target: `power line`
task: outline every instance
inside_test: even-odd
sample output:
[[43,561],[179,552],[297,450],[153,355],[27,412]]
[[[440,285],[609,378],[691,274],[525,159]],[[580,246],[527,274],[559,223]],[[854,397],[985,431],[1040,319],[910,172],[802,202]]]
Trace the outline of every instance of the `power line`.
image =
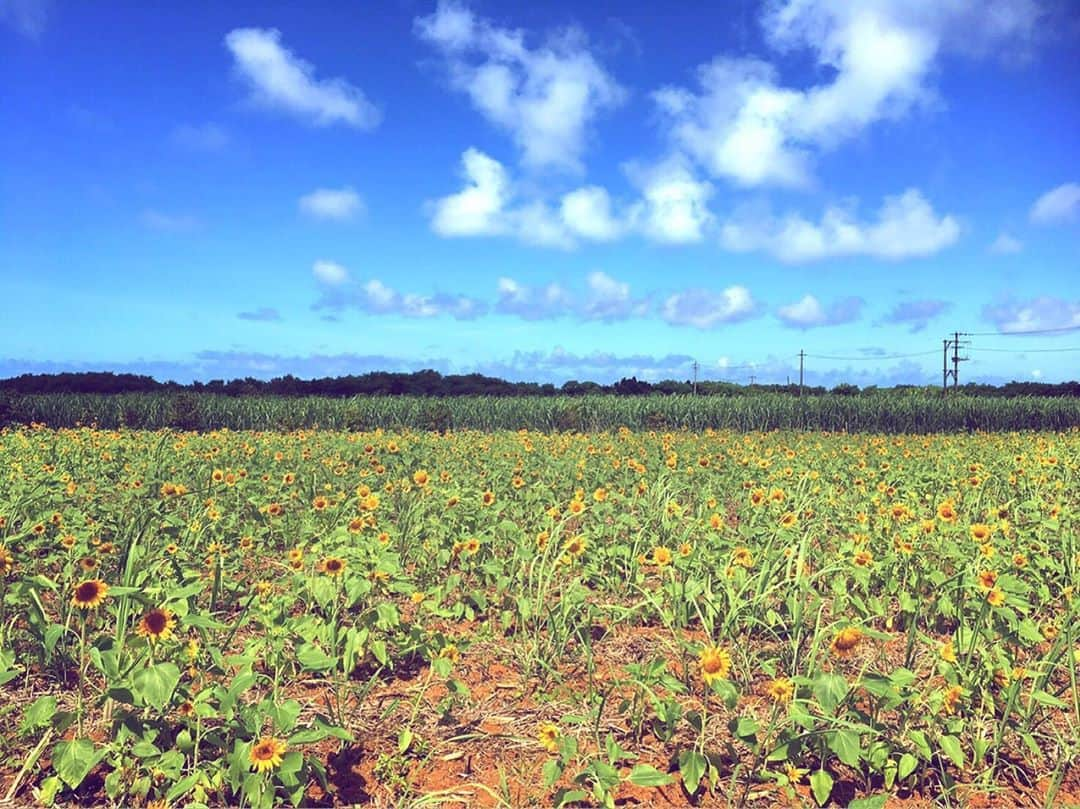
[[969,336],[1017,336],[1071,332],[1080,330],[1080,324],[1070,326],[1044,329],[1023,330],[974,333],[968,333]]
[[1064,348],[1038,349],[1032,349],[1016,348],[1012,349],[996,348],[973,348],[967,349],[973,351],[978,351],[1004,353],[1022,354],[1035,353],[1051,353],[1074,352],[1080,351],[1080,347],[1066,347]]
[[925,356],[938,354],[936,350],[930,351],[902,354],[875,356],[874,355],[850,357],[825,355],[819,355],[805,354],[806,358],[831,360],[840,361],[877,361]]

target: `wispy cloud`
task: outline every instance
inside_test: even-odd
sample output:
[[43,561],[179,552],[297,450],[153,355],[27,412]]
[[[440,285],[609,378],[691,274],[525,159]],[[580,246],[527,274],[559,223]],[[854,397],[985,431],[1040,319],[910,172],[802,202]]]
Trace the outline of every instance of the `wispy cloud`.
[[189,151],[207,153],[217,152],[226,148],[231,141],[229,133],[220,125],[210,122],[199,124],[182,124],[173,129],[169,137],[171,143],[178,147]]
[[201,226],[200,221],[194,216],[183,214],[171,214],[152,209],[147,209],[140,214],[140,221],[144,227],[153,230],[170,233],[184,233],[196,230]]
[[318,219],[340,221],[348,221],[363,213],[364,205],[362,198],[352,187],[347,186],[339,189],[327,188],[319,188],[301,197],[298,204],[301,211],[308,216]]
[[670,295],[663,301],[660,311],[661,318],[672,325],[689,326],[700,329],[709,329],[746,320],[760,314],[761,307],[746,287],[735,285],[718,292],[706,289],[692,289]]
[[315,311],[323,310],[339,313],[350,309],[377,315],[397,315],[408,318],[432,318],[446,316],[459,320],[472,320],[487,312],[487,304],[468,296],[437,292],[430,295],[399,292],[378,279],[373,278],[364,282],[354,281],[346,268],[334,262],[318,260],[313,267],[313,274],[320,284],[320,297],[312,307]]
[[52,4],[51,0],[0,0],[0,22],[10,26],[21,35],[33,40],[39,39],[47,26]]
[[261,307],[251,311],[238,312],[237,317],[242,320],[257,322],[277,322],[283,320],[277,309],[268,307]]
[[908,325],[910,333],[916,333],[925,329],[930,321],[952,309],[952,303],[944,300],[930,299],[899,302],[884,316],[880,322],[887,324]]
[[983,307],[982,313],[985,320],[993,324],[999,331],[1012,333],[1021,332],[1080,328],[1080,301],[1072,301],[1052,296],[1042,296],[1027,300],[1021,300],[1010,298]]
[[381,120],[381,114],[360,89],[342,78],[322,79],[316,77],[314,66],[294,54],[282,45],[280,32],[276,29],[238,28],[228,33],[224,42],[234,59],[236,71],[249,87],[252,101],[261,106],[286,112],[311,125],[326,126],[339,123],[365,130],[375,128]]
[[1019,240],[1007,233],[1003,232],[987,247],[989,253],[996,255],[1010,255],[1020,253],[1023,249],[1023,243]]
[[1074,221],[1080,216],[1080,184],[1069,182],[1056,187],[1048,191],[1038,198],[1030,211],[1029,218],[1033,223],[1041,225],[1059,224]]

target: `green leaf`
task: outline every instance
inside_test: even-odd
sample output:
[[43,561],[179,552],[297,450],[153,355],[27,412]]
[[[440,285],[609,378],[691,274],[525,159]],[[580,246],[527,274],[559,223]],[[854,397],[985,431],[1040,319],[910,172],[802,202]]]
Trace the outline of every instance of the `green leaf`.
[[313,671],[324,671],[334,667],[337,659],[330,656],[315,644],[305,643],[296,651],[296,658],[305,669]]
[[558,780],[562,773],[563,768],[560,762],[556,759],[549,759],[543,766],[542,771],[543,779],[545,787],[550,788]]
[[852,767],[858,767],[861,755],[860,738],[858,733],[852,730],[845,729],[834,731],[829,742],[830,749],[837,754],[838,758],[845,764]]
[[579,789],[571,790],[561,789],[555,793],[554,800],[554,806],[558,809],[568,804],[575,803],[585,800],[589,797],[589,793]]
[[172,663],[161,663],[138,670],[133,677],[133,685],[136,693],[141,696],[145,703],[161,711],[167,706],[178,683],[181,675],[178,667]]
[[31,730],[47,725],[51,720],[52,716],[56,713],[57,705],[56,697],[52,695],[47,695],[39,698],[27,709],[19,727],[20,733],[26,733]]
[[1069,705],[1060,699],[1044,691],[1037,690],[1032,692],[1031,697],[1033,700],[1041,704],[1058,708],[1065,708]]
[[185,777],[176,782],[170,789],[166,795],[166,801],[169,803],[175,802],[181,797],[187,794],[198,782],[200,777],[200,773],[196,772]]
[[822,768],[810,775],[811,789],[816,801],[820,806],[824,806],[828,800],[832,790],[833,784],[833,779],[831,775]]
[[399,733],[397,746],[399,754],[404,754],[411,747],[414,736],[412,731],[407,728],[403,728]]
[[920,757],[924,760],[929,761],[932,755],[931,746],[924,731],[918,730],[911,730],[908,734],[908,738],[915,746]]
[[637,786],[652,787],[664,786],[672,783],[674,779],[669,775],[658,770],[654,766],[646,764],[638,764],[629,773],[628,780]]
[[812,688],[815,697],[822,708],[827,713],[832,713],[848,693],[848,685],[844,677],[834,674],[823,674],[814,681]]
[[890,795],[884,794],[863,797],[852,800],[848,805],[848,809],[883,809]]
[[941,749],[956,766],[961,769],[964,767],[965,761],[960,742],[956,737],[949,735],[945,735],[940,738],[939,743]]
[[679,756],[679,768],[685,788],[691,794],[695,793],[707,768],[708,763],[704,756],[692,749],[683,751]]
[[900,779],[905,779],[918,768],[918,759],[909,753],[905,753],[900,758],[898,766],[898,775]]
[[85,740],[61,741],[56,744],[52,752],[52,762],[58,776],[69,788],[74,789],[78,787],[89,773],[106,754],[108,749],[96,750],[92,741]]

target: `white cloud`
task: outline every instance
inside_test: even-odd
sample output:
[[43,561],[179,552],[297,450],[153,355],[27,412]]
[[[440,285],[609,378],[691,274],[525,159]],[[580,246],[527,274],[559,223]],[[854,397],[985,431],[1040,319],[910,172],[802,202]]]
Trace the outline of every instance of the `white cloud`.
[[315,277],[324,284],[332,286],[338,286],[346,283],[349,279],[349,275],[347,269],[340,264],[332,261],[324,260],[318,260],[313,263],[312,271]]
[[474,319],[488,310],[483,302],[465,295],[438,293],[427,295],[400,292],[376,278],[355,284],[344,266],[331,261],[316,261],[312,271],[322,284],[321,296],[312,307],[315,311],[324,310],[335,312],[353,309],[369,314],[388,315],[397,315],[409,318],[430,318],[447,316],[460,320]]
[[642,199],[631,208],[630,217],[635,228],[654,241],[676,244],[698,242],[704,237],[704,233],[714,218],[707,205],[713,193],[712,184],[697,180],[683,160],[673,158],[647,169],[632,164],[626,168],[631,178],[641,189]]
[[505,168],[496,160],[473,148],[469,148],[462,156],[463,174],[467,186],[458,193],[442,198],[435,203],[431,227],[441,236],[463,236],[496,235],[506,231],[503,209],[511,197],[509,179]]
[[593,241],[608,241],[618,238],[623,232],[623,224],[613,214],[610,196],[605,189],[597,186],[587,186],[570,192],[562,197],[559,215],[566,229],[574,235]]
[[766,39],[778,52],[809,51],[830,80],[805,88],[783,86],[776,68],[756,58],[718,58],[699,68],[697,90],[668,86],[653,95],[675,146],[691,156],[716,177],[724,177],[740,185],[805,186],[811,182],[814,154],[849,140],[877,121],[901,116],[934,94],[930,80],[940,53],[950,47],[976,54],[1004,41],[1016,41],[1030,35],[1039,11],[1033,0],[998,0],[989,6],[974,3],[898,0],[787,0],[771,3],[761,19]]
[[686,325],[701,329],[709,329],[720,325],[738,322],[754,316],[760,308],[745,287],[736,285],[727,288],[719,293],[709,290],[697,289],[676,293],[666,298],[661,307],[661,317],[671,325]]
[[442,0],[432,14],[414,20],[414,29],[419,37],[437,47],[447,59],[452,87],[466,94],[476,109],[494,125],[509,132],[522,153],[522,162],[531,167],[579,171],[589,125],[601,111],[617,106],[624,99],[624,91],[591,54],[583,35],[575,29],[567,30],[534,49],[526,46],[524,32],[494,26],[457,2]]
[[808,294],[797,302],[779,307],[777,317],[786,325],[793,328],[804,329],[848,323],[857,320],[864,302],[859,297],[849,297],[834,302],[826,307],[814,295]]
[[363,211],[364,206],[360,195],[351,187],[347,186],[339,189],[320,188],[301,197],[299,201],[299,209],[307,215],[315,218],[342,221],[351,219]]
[[1024,243],[1007,233],[1003,232],[989,245],[988,250],[991,254],[1000,255],[1016,254],[1022,251]]
[[176,127],[169,136],[173,144],[187,150],[201,152],[215,152],[224,149],[230,142],[229,134],[224,128],[216,124],[210,122],[196,125],[186,124]]
[[634,298],[628,283],[622,282],[602,271],[589,272],[585,279],[584,292],[574,292],[555,282],[540,286],[529,286],[509,277],[499,278],[497,290],[497,301],[494,308],[496,313],[516,316],[526,320],[540,320],[571,316],[583,321],[615,321],[647,316],[650,309],[649,299]]
[[908,189],[902,195],[886,197],[875,222],[860,223],[849,209],[833,206],[826,209],[819,224],[811,222],[795,212],[780,220],[761,215],[760,211],[745,212],[725,223],[721,229],[721,242],[727,249],[738,252],[765,250],[784,262],[797,263],[835,257],[862,255],[893,260],[930,255],[956,243],[961,230],[956,219],[949,215],[939,217],[917,189]]
[[42,35],[47,23],[51,4],[51,0],[0,0],[0,21],[9,25],[22,35],[30,39],[36,40]]
[[1008,299],[996,304],[987,305],[983,309],[983,316],[1000,331],[1009,333],[1080,328],[1080,301],[1071,301],[1051,296],[1042,296],[1027,301]]
[[189,215],[168,214],[154,209],[147,209],[140,215],[140,220],[145,227],[154,230],[173,233],[181,233],[193,231],[199,228],[200,224],[198,219]]
[[1031,376],[1035,379],[1041,379],[1043,375],[1042,369],[1033,369],[1031,372]]
[[1033,223],[1044,225],[1069,222],[1075,220],[1080,214],[1080,184],[1070,182],[1061,185],[1040,196],[1033,206],[1030,212],[1030,219]]
[[360,89],[341,78],[317,79],[313,66],[282,46],[280,33],[277,29],[239,28],[228,33],[224,42],[233,56],[237,73],[250,85],[252,101],[268,108],[286,111],[312,125],[321,126],[341,123],[361,129],[371,129],[378,125],[381,115]]

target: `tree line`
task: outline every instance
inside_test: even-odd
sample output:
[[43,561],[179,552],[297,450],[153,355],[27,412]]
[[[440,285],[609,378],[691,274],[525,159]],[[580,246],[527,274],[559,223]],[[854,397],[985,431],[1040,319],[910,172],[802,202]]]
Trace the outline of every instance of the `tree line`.
[[[374,372],[359,375],[303,379],[287,375],[267,380],[248,378],[181,384],[173,381],[161,382],[147,375],[105,372],[70,372],[51,374],[27,374],[0,380],[0,391],[12,395],[160,393],[203,393],[230,397],[261,396],[346,398],[354,396],[419,396],[432,397],[485,396],[506,397],[611,394],[627,396],[689,394],[695,391],[695,385],[689,381],[665,380],[655,383],[628,377],[611,384],[572,380],[558,386],[549,383],[513,382],[476,373],[444,375],[434,370],[423,370],[412,373]],[[1073,381],[1056,384],[1014,381],[1000,386],[972,383],[960,386],[959,390],[968,395],[1000,397],[1036,396],[1041,397],[1080,397],[1080,382]],[[742,396],[765,391],[799,395],[799,385],[740,385],[726,382],[703,381],[696,384],[696,393],[708,396]],[[908,385],[884,388],[840,384],[830,389],[819,386],[803,386],[803,394],[865,395],[922,388]],[[941,390],[935,386],[925,386],[926,391]]]

